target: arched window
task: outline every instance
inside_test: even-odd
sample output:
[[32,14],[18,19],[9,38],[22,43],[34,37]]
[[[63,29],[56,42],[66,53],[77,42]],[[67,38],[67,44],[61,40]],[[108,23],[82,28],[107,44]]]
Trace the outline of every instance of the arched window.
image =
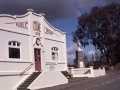
[[8,41],[9,53],[9,58],[13,58],[20,59],[20,43],[16,41],[10,41],[9,43]]
[[58,60],[58,48],[56,47],[52,47],[51,49],[52,53],[51,51],[52,55],[52,60]]

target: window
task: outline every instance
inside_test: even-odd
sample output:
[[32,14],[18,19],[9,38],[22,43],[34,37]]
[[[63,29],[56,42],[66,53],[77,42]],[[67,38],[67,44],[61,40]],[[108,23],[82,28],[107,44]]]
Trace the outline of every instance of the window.
[[58,48],[57,47],[53,47],[51,48],[52,54],[52,60],[58,60]]
[[9,58],[13,58],[20,59],[20,43],[16,41],[10,41],[9,43],[8,41],[9,49]]
[[52,60],[55,60],[55,52],[52,52]]

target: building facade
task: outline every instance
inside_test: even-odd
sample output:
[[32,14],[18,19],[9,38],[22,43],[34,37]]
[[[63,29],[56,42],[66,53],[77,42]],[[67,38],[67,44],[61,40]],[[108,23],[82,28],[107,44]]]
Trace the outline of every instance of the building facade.
[[[32,9],[28,9],[26,14],[22,15],[13,15],[1,14],[0,17],[0,82],[0,88],[2,88],[2,90],[9,90],[16,89],[16,88],[30,73],[40,71],[40,72],[51,71],[66,71],[67,69],[67,64],[66,45],[66,34],[57,29],[50,25],[44,17],[44,14],[36,14]],[[6,87],[4,86],[8,84],[9,89]],[[13,81],[9,81],[13,79],[15,80]],[[22,74],[22,77],[19,76]]]

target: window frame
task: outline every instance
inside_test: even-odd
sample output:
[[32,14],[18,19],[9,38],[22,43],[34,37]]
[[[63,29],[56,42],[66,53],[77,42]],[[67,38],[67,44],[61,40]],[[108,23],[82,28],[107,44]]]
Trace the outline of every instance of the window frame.
[[[8,51],[8,59],[11,60],[22,60],[22,59],[21,55],[22,57],[21,52],[21,43],[17,41],[13,40],[12,41],[8,41],[7,43],[8,47],[7,53]],[[10,51],[9,53],[9,48],[14,48],[19,49],[19,52],[20,56],[19,54],[20,58],[10,58],[9,55]],[[15,45],[13,44],[15,41]],[[10,44],[11,42],[11,46]],[[18,46],[18,44],[19,44],[19,45]]]
[[[59,48],[57,47],[51,47],[51,61],[54,62],[58,62],[59,60]],[[57,53],[58,54],[57,57],[55,55],[55,60],[52,59],[52,53]],[[56,51],[56,49],[57,49],[57,50]],[[56,58],[57,58],[57,59],[56,60]]]

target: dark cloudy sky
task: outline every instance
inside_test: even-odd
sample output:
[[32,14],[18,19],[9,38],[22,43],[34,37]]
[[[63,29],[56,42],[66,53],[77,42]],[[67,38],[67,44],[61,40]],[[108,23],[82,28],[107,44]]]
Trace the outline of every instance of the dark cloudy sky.
[[11,14],[22,14],[26,13],[26,9],[30,8],[33,9],[34,9],[34,11],[38,13],[42,13],[46,14],[46,18],[50,21],[53,21],[61,19],[71,18],[71,17],[80,15],[82,13],[87,12],[89,11],[91,7],[98,5],[105,5],[114,1],[115,2],[120,2],[120,0],[0,0],[0,13]]
[[[90,11],[91,7],[98,6],[103,6],[109,4],[113,2],[117,2],[120,3],[120,0],[0,0],[0,14],[6,14],[19,15],[24,14],[26,13],[26,9],[32,9],[37,13],[43,13],[45,14],[45,18],[56,28],[61,30],[62,31],[67,32],[67,34],[70,34],[66,36],[67,40],[67,46],[68,62],[71,63],[73,62],[74,57],[75,49],[77,49],[76,44],[72,42],[71,33],[72,32],[75,30],[76,30],[77,22],[77,18],[82,14]],[[90,46],[86,48],[83,48],[85,53],[90,55],[90,54],[94,53],[94,49],[93,46]]]

